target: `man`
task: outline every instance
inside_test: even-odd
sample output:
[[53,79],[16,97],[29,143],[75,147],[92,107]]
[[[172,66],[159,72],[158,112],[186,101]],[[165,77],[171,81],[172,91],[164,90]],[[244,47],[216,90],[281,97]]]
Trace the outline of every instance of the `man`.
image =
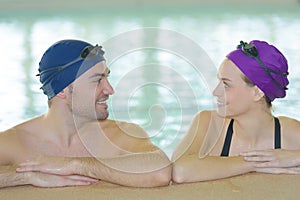
[[88,185],[99,181],[106,181],[126,186],[141,187],[151,187],[168,185],[171,178],[171,166],[168,158],[162,151],[152,144],[144,131],[138,126],[134,124],[109,120],[106,101],[114,91],[107,78],[110,72],[105,63],[101,46],[94,46],[83,41],[75,40],[62,40],[52,45],[44,54],[39,64],[39,74],[43,92],[48,96],[49,109],[47,113],[18,125],[5,131],[0,134],[0,187],[23,185],[28,184],[41,187],[52,187],[82,185]]

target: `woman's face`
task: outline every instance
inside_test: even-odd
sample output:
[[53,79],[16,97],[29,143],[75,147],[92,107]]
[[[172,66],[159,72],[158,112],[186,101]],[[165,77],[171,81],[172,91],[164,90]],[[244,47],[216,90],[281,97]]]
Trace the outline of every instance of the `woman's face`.
[[255,104],[253,98],[255,87],[250,87],[243,79],[243,74],[233,62],[226,58],[221,64],[218,72],[218,76],[219,82],[215,89],[214,88],[213,94],[217,99],[217,111],[220,116],[225,117],[234,118],[232,117],[240,116],[248,112]]

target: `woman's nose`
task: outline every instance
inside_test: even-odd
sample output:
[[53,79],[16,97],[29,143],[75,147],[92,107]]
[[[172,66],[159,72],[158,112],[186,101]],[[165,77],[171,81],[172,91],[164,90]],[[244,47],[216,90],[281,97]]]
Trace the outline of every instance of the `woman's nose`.
[[213,91],[212,95],[213,93],[213,96],[220,96],[222,92],[221,82],[219,82]]

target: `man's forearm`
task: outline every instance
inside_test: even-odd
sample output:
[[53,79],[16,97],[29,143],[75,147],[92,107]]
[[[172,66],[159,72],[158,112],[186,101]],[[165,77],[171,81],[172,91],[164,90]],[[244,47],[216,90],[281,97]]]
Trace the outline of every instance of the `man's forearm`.
[[4,166],[0,166],[0,188],[14,186],[23,185],[27,184],[26,181],[26,174],[22,173],[16,173],[16,166],[10,165],[2,165]]
[[159,152],[154,152],[150,153],[143,153],[133,154],[121,156],[114,158],[101,159],[93,158],[75,158],[74,167],[79,174],[95,178],[97,178],[122,185],[137,187],[151,187],[167,185],[169,184],[171,177],[171,164],[169,160],[163,153]]

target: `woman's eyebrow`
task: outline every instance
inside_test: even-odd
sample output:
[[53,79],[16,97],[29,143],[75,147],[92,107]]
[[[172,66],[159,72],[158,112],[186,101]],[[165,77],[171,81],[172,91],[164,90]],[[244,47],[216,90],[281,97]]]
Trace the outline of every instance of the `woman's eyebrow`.
[[220,78],[220,80],[227,81],[231,81],[231,79],[227,78]]
[[224,77],[220,77],[218,73],[217,77],[219,80],[226,81],[231,81],[231,79]]

